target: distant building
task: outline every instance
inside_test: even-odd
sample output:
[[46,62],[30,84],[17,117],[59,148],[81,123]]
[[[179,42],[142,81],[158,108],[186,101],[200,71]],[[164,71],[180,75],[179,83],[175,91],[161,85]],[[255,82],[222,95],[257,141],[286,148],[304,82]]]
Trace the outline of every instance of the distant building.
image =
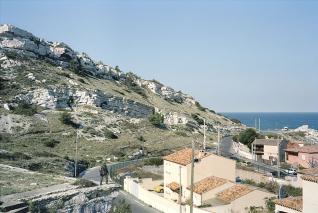
[[305,168],[318,167],[318,145],[310,145],[308,146],[297,147],[291,148],[287,148],[285,151],[285,156],[286,162],[292,165],[297,166],[301,166]]
[[255,139],[252,144],[252,154],[254,159],[258,161],[261,161],[268,164],[272,165],[277,164],[277,160],[279,156],[280,161],[283,161],[285,157],[284,152],[284,151],[287,147],[287,141],[283,139]]

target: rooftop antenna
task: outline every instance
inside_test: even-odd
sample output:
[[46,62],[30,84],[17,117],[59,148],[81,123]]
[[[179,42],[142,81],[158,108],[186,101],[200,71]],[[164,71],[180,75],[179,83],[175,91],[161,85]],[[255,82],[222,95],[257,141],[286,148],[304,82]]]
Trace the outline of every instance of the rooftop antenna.
[[203,146],[203,150],[206,150],[206,123],[204,118],[204,137]]

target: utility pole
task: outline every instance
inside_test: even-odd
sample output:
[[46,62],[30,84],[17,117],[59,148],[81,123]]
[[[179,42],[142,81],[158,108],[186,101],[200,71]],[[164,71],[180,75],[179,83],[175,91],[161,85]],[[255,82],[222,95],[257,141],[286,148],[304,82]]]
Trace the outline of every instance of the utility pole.
[[78,159],[77,161],[78,157],[78,130],[76,130],[76,134],[75,143],[76,148],[74,149],[76,149],[75,152],[76,150],[75,155],[75,164],[74,169],[75,167],[74,172],[74,177],[77,177],[77,163]]
[[255,129],[257,132],[257,119],[255,117]]
[[181,171],[182,167],[180,165],[179,168],[179,187],[180,185],[179,192],[179,207],[180,213],[182,213],[182,200],[181,202],[182,196],[182,190],[181,179],[182,181],[181,176]]
[[193,213],[193,198],[194,182],[194,141],[192,141],[192,153],[191,168],[191,178],[190,193],[190,213]]
[[203,146],[203,150],[206,150],[206,123],[204,118],[204,137]]
[[220,154],[220,126],[218,126],[218,151],[217,152],[219,156]]
[[279,140],[278,143],[278,148],[277,163],[277,175],[279,179],[280,177],[280,144],[281,144]]

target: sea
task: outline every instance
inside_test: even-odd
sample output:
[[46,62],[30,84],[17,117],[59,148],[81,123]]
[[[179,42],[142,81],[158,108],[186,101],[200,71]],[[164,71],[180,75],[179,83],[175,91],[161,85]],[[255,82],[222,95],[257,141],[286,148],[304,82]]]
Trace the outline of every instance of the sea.
[[249,127],[255,127],[255,123],[257,123],[257,129],[260,118],[260,122],[261,130],[265,131],[270,130],[280,130],[285,127],[287,127],[290,129],[295,129],[300,126],[305,125],[309,125],[309,128],[318,130],[318,112],[298,112],[292,113],[288,112],[246,112],[242,113],[236,112],[225,112],[220,114],[222,114],[229,118],[234,118],[240,120],[244,124]]

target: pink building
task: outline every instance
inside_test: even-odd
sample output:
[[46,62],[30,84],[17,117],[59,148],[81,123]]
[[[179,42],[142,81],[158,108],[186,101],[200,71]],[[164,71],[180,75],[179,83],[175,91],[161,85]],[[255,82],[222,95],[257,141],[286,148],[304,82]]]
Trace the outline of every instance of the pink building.
[[318,145],[310,145],[306,146],[291,148],[287,148],[285,151],[285,156],[286,162],[294,166],[301,166],[305,168],[309,168],[316,167],[318,166]]

